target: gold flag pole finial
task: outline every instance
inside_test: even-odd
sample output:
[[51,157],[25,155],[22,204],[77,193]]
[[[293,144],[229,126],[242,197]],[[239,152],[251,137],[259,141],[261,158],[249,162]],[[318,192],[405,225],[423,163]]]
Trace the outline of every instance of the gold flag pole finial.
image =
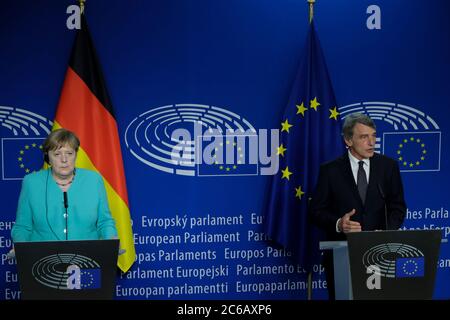
[[316,0],[307,0],[309,4],[309,22],[311,23],[313,19],[314,11],[314,4]]
[[82,14],[84,13],[84,9],[86,0],[79,0],[80,8],[80,13]]

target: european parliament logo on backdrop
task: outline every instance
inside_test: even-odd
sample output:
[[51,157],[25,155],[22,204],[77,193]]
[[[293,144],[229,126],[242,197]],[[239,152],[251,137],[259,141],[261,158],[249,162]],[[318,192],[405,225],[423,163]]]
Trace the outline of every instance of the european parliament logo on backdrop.
[[8,135],[4,136],[2,129],[1,145],[2,173],[2,180],[20,180],[27,174],[40,169],[43,163],[42,150],[42,144],[45,138],[50,132],[52,122],[39,114],[20,108],[5,106],[0,106],[0,122],[1,128],[7,130]]
[[377,140],[375,148],[377,152],[382,153],[398,161],[399,167],[402,172],[417,172],[440,171],[441,151],[441,138],[442,134],[438,125],[435,120],[421,110],[413,107],[401,104],[388,102],[362,102],[344,106],[339,108],[343,119],[350,114],[356,112],[364,113],[371,117],[376,123],[377,127]]
[[236,113],[222,107],[200,104],[187,103],[169,105],[153,108],[135,117],[128,125],[125,132],[125,144],[130,153],[138,160],[150,167],[171,174],[202,177],[225,176],[272,175],[278,173],[278,160],[277,149],[279,145],[279,129],[262,129],[256,130],[250,122]]

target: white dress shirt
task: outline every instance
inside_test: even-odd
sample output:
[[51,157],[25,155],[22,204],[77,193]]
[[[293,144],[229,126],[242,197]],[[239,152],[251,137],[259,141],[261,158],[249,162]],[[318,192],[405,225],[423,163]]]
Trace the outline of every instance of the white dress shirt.
[[[357,175],[359,167],[359,161],[356,157],[352,155],[350,151],[348,151],[349,158],[352,171],[355,182],[356,184],[357,182]],[[364,161],[364,165],[363,167],[365,171],[367,180],[367,183],[369,183],[370,164],[370,160],[368,158],[366,159],[362,159],[363,163]]]

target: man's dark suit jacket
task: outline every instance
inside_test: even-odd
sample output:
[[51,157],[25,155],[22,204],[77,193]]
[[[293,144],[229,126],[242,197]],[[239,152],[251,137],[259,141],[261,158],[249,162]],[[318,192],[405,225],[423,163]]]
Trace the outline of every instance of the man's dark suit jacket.
[[[365,203],[361,199],[352,172],[348,152],[333,161],[321,165],[317,185],[310,203],[310,213],[312,222],[326,231],[327,240],[345,240],[344,233],[336,233],[336,221],[354,208],[356,212],[351,218],[351,220],[360,222],[363,231],[372,230],[398,229],[403,222],[406,212],[406,205],[404,199],[402,182],[398,165],[396,161],[383,155],[375,153],[370,159],[370,170],[369,181]],[[386,199],[387,213],[387,225],[386,227],[385,204]]]

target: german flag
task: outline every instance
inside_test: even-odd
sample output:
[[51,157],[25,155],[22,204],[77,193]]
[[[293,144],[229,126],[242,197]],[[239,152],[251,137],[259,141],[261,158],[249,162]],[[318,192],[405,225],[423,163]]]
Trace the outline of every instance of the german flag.
[[93,170],[99,172],[103,178],[112,215],[115,219],[121,248],[127,251],[119,257],[118,266],[124,273],[130,268],[135,259],[135,253],[126,185],[118,129],[111,102],[106,88],[105,83],[84,14],[81,14],[81,28],[77,32],[56,113],[53,129],[64,128],[74,132],[79,137],[81,144],[78,154],[76,166]]

